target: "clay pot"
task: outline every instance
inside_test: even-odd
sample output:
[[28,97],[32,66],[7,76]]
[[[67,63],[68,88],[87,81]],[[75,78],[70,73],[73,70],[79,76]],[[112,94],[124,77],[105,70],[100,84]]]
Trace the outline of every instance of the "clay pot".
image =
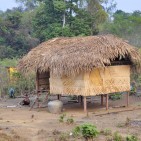
[[48,104],[48,110],[50,113],[57,114],[62,112],[63,107],[63,103],[62,102],[58,100],[53,100],[55,101],[50,101]]

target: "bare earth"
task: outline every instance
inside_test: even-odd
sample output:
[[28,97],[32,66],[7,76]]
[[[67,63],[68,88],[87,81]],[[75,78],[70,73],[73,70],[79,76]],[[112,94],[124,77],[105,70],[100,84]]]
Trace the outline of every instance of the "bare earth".
[[[66,113],[67,117],[70,117],[74,119],[74,124],[68,126],[65,122],[60,124],[59,119],[60,115],[58,114],[52,114],[47,111],[47,108],[38,109],[34,109],[30,111],[29,112],[29,107],[6,107],[12,105],[12,103],[17,104],[19,101],[19,99],[9,99],[11,100],[1,101],[0,106],[0,141],[60,141],[58,134],[65,133],[71,133],[73,128],[77,125],[79,125],[85,123],[92,123],[96,125],[99,130],[107,129],[111,129],[113,131],[111,132],[119,131],[123,137],[129,134],[133,134],[137,136],[141,141],[141,133],[140,135],[141,129],[141,109],[140,103],[134,105],[134,107],[139,108],[133,110],[133,106],[128,107],[130,108],[123,107],[125,108],[110,108],[108,112],[111,112],[108,114],[106,114],[105,107],[101,107],[97,106],[99,108],[94,108],[95,106],[99,104],[88,104],[89,110],[89,117],[86,117],[86,115],[83,111],[83,106],[77,103],[78,104],[68,104],[64,105],[64,112]],[[139,121],[139,124],[135,125],[132,125],[124,126],[128,119],[132,121]],[[106,140],[104,136],[100,136],[100,137],[95,140],[97,141],[106,141]],[[127,109],[132,111],[117,112],[120,110],[127,110]],[[68,140],[74,141],[76,139],[74,139],[70,137]],[[76,140],[84,140],[82,139],[77,139]]]

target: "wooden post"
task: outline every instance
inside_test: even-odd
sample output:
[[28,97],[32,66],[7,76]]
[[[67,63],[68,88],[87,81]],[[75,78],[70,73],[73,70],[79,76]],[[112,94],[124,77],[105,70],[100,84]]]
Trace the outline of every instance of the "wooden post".
[[109,105],[108,101],[109,97],[107,93],[106,96],[106,109],[107,111],[109,107],[108,103]]
[[127,108],[129,105],[129,92],[127,92]]
[[83,102],[83,96],[79,96],[81,97],[81,105]]
[[39,87],[39,73],[37,69],[36,76],[36,91],[38,95]]
[[86,96],[82,97],[85,99],[83,99],[84,105],[84,112],[87,113],[87,101]]
[[80,96],[77,96],[77,100],[79,104],[80,102]]
[[58,100],[62,99],[61,98],[61,95],[59,93],[57,96]]
[[102,107],[104,102],[103,101],[103,95],[101,95],[101,105]]

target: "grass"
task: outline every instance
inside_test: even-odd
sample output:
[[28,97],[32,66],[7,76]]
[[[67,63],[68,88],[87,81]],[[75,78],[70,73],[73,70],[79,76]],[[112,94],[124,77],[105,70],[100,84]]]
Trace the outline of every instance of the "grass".
[[9,66],[16,67],[17,63],[18,63],[18,59],[17,58],[9,59],[5,58],[7,59],[0,60],[0,66],[7,67],[11,67]]

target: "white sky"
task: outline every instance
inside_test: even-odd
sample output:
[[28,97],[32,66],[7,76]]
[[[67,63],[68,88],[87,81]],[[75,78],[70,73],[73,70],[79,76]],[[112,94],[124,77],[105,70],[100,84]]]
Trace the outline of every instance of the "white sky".
[[[117,9],[124,10],[122,11],[128,12],[132,12],[136,10],[140,10],[141,12],[141,0],[115,0],[117,3]],[[0,0],[0,10],[5,11],[8,7],[9,9],[18,5],[15,1],[16,0]]]

